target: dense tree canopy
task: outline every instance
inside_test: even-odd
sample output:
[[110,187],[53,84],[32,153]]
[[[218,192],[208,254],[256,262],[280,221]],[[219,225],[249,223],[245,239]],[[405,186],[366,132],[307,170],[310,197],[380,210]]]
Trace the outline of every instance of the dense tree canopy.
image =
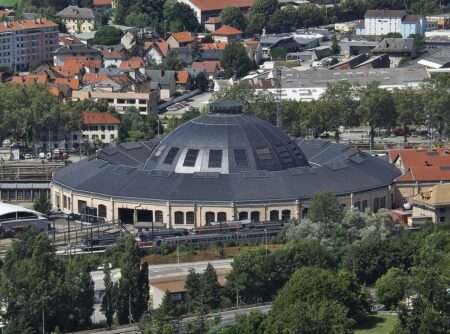
[[102,26],[97,30],[95,34],[94,41],[95,44],[106,45],[115,45],[119,43],[120,43],[122,35],[122,31],[119,29],[112,26]]
[[248,74],[249,71],[253,69],[254,66],[245,49],[243,45],[239,43],[233,42],[226,46],[223,55],[223,57],[221,61],[221,65],[224,70],[224,75],[228,78],[233,77],[240,78]]

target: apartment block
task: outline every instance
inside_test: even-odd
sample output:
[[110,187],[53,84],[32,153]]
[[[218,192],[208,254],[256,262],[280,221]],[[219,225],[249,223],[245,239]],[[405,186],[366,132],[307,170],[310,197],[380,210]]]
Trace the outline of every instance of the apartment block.
[[30,66],[34,66],[44,62],[48,62],[52,60],[52,54],[58,46],[58,28],[57,24],[47,19],[40,18],[38,19],[11,21],[5,21],[0,23],[0,66],[6,66],[19,71],[27,70]]

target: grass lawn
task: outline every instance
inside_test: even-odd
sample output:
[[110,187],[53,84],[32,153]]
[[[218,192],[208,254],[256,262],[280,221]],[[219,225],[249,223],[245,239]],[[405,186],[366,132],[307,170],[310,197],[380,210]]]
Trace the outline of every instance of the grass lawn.
[[11,7],[13,7],[17,4],[18,0],[0,0],[0,6]]
[[397,320],[397,315],[390,315],[382,314],[378,313],[378,314],[370,316],[368,322],[361,328],[356,330],[354,334],[389,334],[394,327]]

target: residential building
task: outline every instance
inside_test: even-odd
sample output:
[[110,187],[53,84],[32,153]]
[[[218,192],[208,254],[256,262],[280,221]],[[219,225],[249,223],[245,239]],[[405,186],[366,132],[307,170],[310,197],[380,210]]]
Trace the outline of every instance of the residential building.
[[133,57],[129,59],[121,61],[121,63],[119,67],[120,70],[125,71],[131,71],[138,72],[142,74],[145,74],[145,63],[143,59],[139,57]]
[[96,49],[81,43],[77,44],[73,44],[65,46],[60,47],[55,50],[53,54],[53,62],[55,66],[64,66],[65,59],[69,58],[78,57],[82,57],[88,59],[101,61],[102,55],[100,51]]
[[210,17],[205,23],[205,29],[210,32],[213,32],[220,28],[221,24],[222,24],[221,21],[220,17]]
[[137,42],[137,39],[136,32],[132,30],[130,31],[126,31],[122,37],[121,39],[121,43],[124,48],[129,51],[135,47]]
[[197,19],[199,23],[203,24],[211,17],[219,17],[222,10],[228,7],[236,7],[240,9],[243,13],[247,13],[250,8],[253,4],[255,0],[178,0],[178,2],[184,3],[188,5],[194,12]]
[[444,148],[430,150],[424,149],[395,149],[389,151],[389,160],[403,173],[395,181],[394,203],[400,205],[406,202],[410,202],[418,195],[423,192],[429,191],[434,185],[444,183],[450,183],[450,151]]
[[95,12],[101,15],[103,15],[110,16],[112,13],[112,0],[93,0],[92,4]]
[[146,74],[151,83],[158,85],[160,92],[160,99],[165,100],[170,99],[176,92],[176,71],[152,70],[146,70]]
[[224,25],[212,33],[213,38],[215,42],[220,43],[228,43],[241,40],[242,38],[242,31],[231,26],[227,25]]
[[22,71],[26,70],[31,66],[35,66],[45,62],[50,62],[52,59],[52,54],[58,46],[58,25],[50,20],[38,18],[40,19],[14,21],[10,22],[6,21],[0,23],[0,66],[5,66],[18,71]]
[[101,53],[103,54],[103,65],[105,68],[110,67],[114,67],[119,68],[121,64],[125,57],[124,55],[121,51],[115,50],[105,50]]
[[139,93],[131,91],[125,92],[90,91],[86,91],[80,90],[72,92],[72,100],[82,100],[105,101],[119,113],[123,113],[132,109],[143,115],[147,115],[156,112],[160,94],[158,88],[146,93]]
[[161,41],[147,43],[147,41],[144,45],[144,49],[147,50],[147,58],[148,62],[153,62],[158,65],[162,63],[164,58],[168,55],[169,51],[169,45],[166,41],[162,40],[160,40]]
[[181,71],[177,71],[176,74],[176,82],[177,90],[187,90],[191,80],[191,76],[189,72],[190,71],[183,70]]
[[120,119],[112,114],[105,112],[83,112],[82,117],[82,137],[83,141],[87,141],[93,143],[100,142],[104,144],[110,144],[116,142],[118,139],[119,133]]
[[200,62],[193,62],[192,65],[192,70],[195,72],[206,72],[210,78],[211,79],[212,79],[216,77],[218,73],[222,71],[222,68],[219,61],[204,61]]
[[173,49],[187,46],[193,43],[194,39],[191,33],[186,31],[182,32],[173,33],[167,38],[166,42],[168,43],[169,47]]
[[450,184],[438,184],[431,187],[430,189],[422,191],[412,199],[412,215],[408,220],[409,225],[416,226],[427,222],[438,223],[443,223],[450,222]]
[[80,33],[91,32],[95,31],[95,15],[93,10],[89,8],[81,8],[77,6],[68,6],[55,15],[60,18],[65,25],[68,32],[72,34],[76,33]]
[[424,34],[426,29],[426,20],[424,17],[412,15],[408,15],[406,11],[402,10],[368,10],[365,15],[364,22],[364,26],[357,26],[356,31],[357,35],[382,36],[391,33],[400,33],[404,39],[413,34]]

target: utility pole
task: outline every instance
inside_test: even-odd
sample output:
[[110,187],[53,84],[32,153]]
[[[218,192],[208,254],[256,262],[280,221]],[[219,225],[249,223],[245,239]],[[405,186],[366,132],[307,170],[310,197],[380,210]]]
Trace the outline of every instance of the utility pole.
[[43,306],[42,309],[42,333],[45,334],[45,311]]
[[282,69],[278,67],[275,70],[276,79],[277,87],[277,100],[276,121],[276,125],[280,130],[282,127],[281,113],[282,93]]

